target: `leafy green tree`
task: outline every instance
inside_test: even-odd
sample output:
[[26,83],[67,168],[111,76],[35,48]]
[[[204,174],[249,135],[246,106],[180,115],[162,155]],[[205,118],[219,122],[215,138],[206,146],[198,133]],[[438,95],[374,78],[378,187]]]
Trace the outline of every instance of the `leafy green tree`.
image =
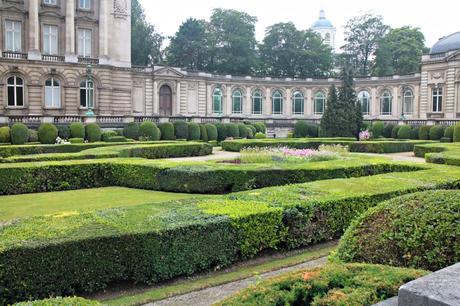
[[215,9],[212,14],[209,26],[210,34],[210,65],[208,70],[219,73],[224,73],[238,75],[247,75],[252,73],[256,62],[256,51],[255,24],[258,19],[246,13],[228,9]]
[[409,26],[399,28],[391,29],[387,35],[382,39],[376,52],[376,57],[375,61],[374,74],[379,75],[398,74],[400,75],[414,73],[420,71],[420,62],[425,46],[425,37],[419,28],[413,28]]
[[161,63],[163,59],[162,45],[165,38],[160,34],[156,32],[154,26],[147,22],[144,11],[138,0],[132,0],[131,8],[132,10],[131,26],[132,54],[132,64],[145,66],[154,64],[155,63]]
[[209,54],[209,36],[208,25],[206,21],[189,18],[181,25],[179,29],[171,39],[170,44],[166,51],[167,55],[167,63],[172,66],[188,68],[187,69],[204,71],[207,70]]
[[383,23],[383,20],[381,16],[369,14],[364,14],[364,15],[356,17],[348,21],[345,27],[345,41],[346,43],[342,48],[349,57],[350,61],[359,76],[366,76],[370,74],[373,58],[380,42],[388,31],[389,27]]

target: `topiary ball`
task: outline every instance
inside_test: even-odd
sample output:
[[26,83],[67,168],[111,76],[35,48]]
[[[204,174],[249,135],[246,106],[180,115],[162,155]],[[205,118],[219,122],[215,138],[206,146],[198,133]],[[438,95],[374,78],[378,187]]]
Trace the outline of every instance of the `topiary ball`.
[[160,140],[160,131],[154,122],[149,121],[145,121],[140,124],[139,129],[139,136],[143,138],[144,139],[151,141],[155,141]]
[[211,124],[212,123],[209,123],[205,124],[205,125],[208,137],[208,141],[217,141],[218,139],[218,131],[215,125]]
[[29,137],[28,141],[32,143],[34,142],[38,142],[39,140],[38,136],[38,132],[36,130],[30,129],[29,128],[28,135],[29,133]]
[[294,131],[293,136],[296,138],[303,138],[308,136],[308,125],[306,121],[300,120],[296,122],[294,126]]
[[91,123],[91,124],[86,125],[86,137],[89,143],[90,142],[96,142],[101,141],[102,135],[101,129],[99,125],[95,123]]
[[429,135],[431,127],[432,126],[421,126],[419,130],[419,139],[422,140],[429,140]]
[[458,125],[455,125],[454,129],[453,140],[455,142],[460,142],[460,123],[456,124]]
[[387,125],[385,125],[383,131],[382,136],[386,138],[392,138],[392,133],[395,126],[396,125],[389,124]]
[[435,141],[439,140],[444,137],[444,127],[439,125],[434,125],[436,126],[432,126],[429,131],[429,139],[431,140],[435,140]]
[[139,124],[134,122],[133,122],[126,124],[123,130],[123,136],[127,138],[132,139],[138,140],[139,138]]
[[27,143],[29,137],[28,130],[27,126],[21,123],[14,123],[10,130],[11,143],[15,145],[21,145]]
[[85,128],[83,124],[79,122],[75,122],[70,125],[70,137],[73,138],[80,138],[84,139],[86,135],[85,134]]
[[247,128],[247,137],[248,139],[252,139],[254,138],[254,134],[252,129],[248,127]]
[[247,127],[244,123],[240,123],[236,126],[238,126],[239,133],[239,137],[242,138],[247,138],[248,136]]
[[236,138],[240,137],[239,133],[239,129],[237,124],[231,123],[227,123],[226,125],[227,137],[231,137]]
[[353,222],[344,235],[338,248],[337,257],[341,260],[348,262],[363,262],[395,266],[412,267],[430,270],[438,270],[460,261],[459,221],[460,217],[460,191],[429,191],[416,193],[396,198],[382,203],[366,212]]
[[384,123],[380,121],[377,121],[373,123],[372,122],[371,131],[374,138],[379,138],[383,136],[383,132],[385,127]]
[[412,128],[412,127],[408,125],[403,125],[405,126],[401,126],[398,131],[397,136],[398,139],[410,139]]
[[41,124],[38,130],[38,139],[40,143],[45,144],[55,144],[58,136],[58,130],[56,126],[54,124],[50,123],[45,123]]
[[10,132],[10,128],[6,126],[2,127],[0,127],[0,143],[10,143],[11,139]]
[[200,140],[201,134],[200,126],[196,123],[190,122],[192,123],[188,123],[188,137],[187,139],[192,141],[196,141]]
[[258,132],[258,133],[255,134],[255,139],[265,139],[266,137],[267,136],[263,133]]
[[450,142],[452,142],[454,137],[454,130],[455,126],[448,126],[445,130],[444,134],[444,138],[449,138],[450,140]]
[[[222,141],[226,139],[227,137],[227,128],[225,124],[221,123],[216,123],[214,124],[217,130],[217,141]],[[209,137],[209,134],[208,135]]]
[[174,126],[173,124],[168,122],[163,122],[165,123],[160,123],[158,126],[161,132],[161,140],[174,140],[175,138]]
[[189,135],[188,134],[188,127],[187,122],[183,121],[178,121],[174,122],[174,130],[176,139],[187,139]]
[[62,139],[69,139],[71,136],[70,126],[68,125],[59,125],[57,126],[58,132],[58,137],[60,137]]
[[203,142],[207,142],[209,139],[208,140],[208,135],[206,127],[204,124],[201,124],[199,125],[200,129],[200,140],[205,141]]
[[112,130],[108,130],[110,131],[104,131],[103,130],[102,135],[101,137],[102,141],[106,141],[111,138],[114,137],[119,136],[117,132]]
[[410,134],[410,139],[417,140],[419,139],[419,133],[420,127],[413,127]]
[[391,138],[396,139],[398,138],[398,134],[399,130],[401,127],[402,126],[397,125],[393,127],[391,135]]

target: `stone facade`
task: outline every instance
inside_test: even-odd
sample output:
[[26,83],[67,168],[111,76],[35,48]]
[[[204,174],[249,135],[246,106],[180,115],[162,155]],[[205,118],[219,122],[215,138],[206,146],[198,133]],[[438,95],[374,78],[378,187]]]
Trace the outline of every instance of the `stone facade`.
[[[340,85],[339,79],[318,80],[310,79],[279,79],[212,75],[208,73],[185,71],[179,68],[165,67],[131,67],[130,24],[130,0],[2,0],[0,6],[1,53],[0,62],[0,124],[21,121],[36,123],[46,121],[59,123],[84,120],[92,112],[99,123],[115,124],[135,120],[174,120],[179,117],[200,122],[216,121],[261,120],[288,125],[299,119],[319,121],[326,102],[327,92],[332,84]],[[357,92],[365,108],[365,118],[369,120],[456,120],[460,114],[460,48],[446,53],[424,56],[421,74],[385,77],[373,77],[357,80]],[[433,88],[442,88],[436,94],[441,107],[433,108]]]

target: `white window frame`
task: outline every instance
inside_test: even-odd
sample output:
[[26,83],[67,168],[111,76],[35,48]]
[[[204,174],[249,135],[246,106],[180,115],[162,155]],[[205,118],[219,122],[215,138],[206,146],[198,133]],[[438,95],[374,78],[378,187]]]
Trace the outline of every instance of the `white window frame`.
[[[80,107],[85,109],[94,108],[95,104],[95,97],[94,82],[95,81],[86,79],[87,80],[82,80],[80,83],[80,104],[79,102]],[[85,101],[86,105],[82,105],[81,102],[81,91],[85,89]]]
[[[385,90],[380,97],[380,115],[385,116],[387,116],[392,115],[393,103],[393,97],[389,90]],[[389,105],[389,110],[388,112],[384,112],[384,104],[386,99],[388,99]]]
[[[254,115],[261,115],[263,112],[263,99],[262,92],[259,90],[257,90],[253,93],[252,98],[252,104],[251,113]],[[255,107],[256,99],[259,99],[260,107],[260,111],[255,111]]]
[[[4,47],[6,51],[17,52],[22,52],[22,30],[23,26],[21,21],[13,20],[5,20],[4,27],[5,27],[4,34],[5,43],[5,47]],[[11,39],[7,38],[11,32]]]
[[[323,115],[325,111],[326,107],[326,96],[324,92],[322,91],[318,91],[320,92],[315,93],[314,100],[314,114],[317,115]],[[322,109],[321,111],[317,109],[317,102],[318,100],[322,100]]]
[[84,57],[88,58],[92,57],[93,32],[92,29],[80,28],[79,28],[77,32],[78,48],[78,56],[80,57]]
[[[292,110],[294,115],[304,115],[304,97],[303,93],[299,91],[295,91],[292,97]],[[300,112],[296,112],[296,102],[300,102]]]
[[432,109],[434,113],[442,113],[443,111],[443,88],[441,87],[434,87],[432,90]]
[[59,44],[58,46],[59,41],[58,36],[59,38],[59,27],[56,25],[43,25],[43,54],[48,55],[58,55],[59,53]]
[[[234,91],[232,95],[232,114],[242,114],[243,110],[243,95],[241,91],[241,90],[238,89]],[[239,99],[240,109],[238,110],[235,109],[235,99]]]
[[[56,78],[52,77],[45,81],[45,107],[48,108],[60,108],[61,106],[61,88],[62,88],[60,80]],[[48,82],[52,83],[50,84],[52,85],[47,85]],[[50,98],[51,100],[48,99]]]
[[91,8],[91,0],[78,0],[78,8],[82,10],[90,10]]
[[43,4],[51,6],[57,6],[57,0],[43,0]]
[[[406,89],[403,94],[402,99],[403,107],[403,111],[404,115],[411,115],[413,114],[414,102],[414,97],[413,93],[411,89]],[[407,99],[410,99],[410,109],[407,108]]]
[[[25,83],[24,78],[21,77],[16,75],[14,75],[7,78],[7,89],[6,93],[7,99],[7,106],[10,107],[24,107],[25,105]],[[9,88],[13,88],[14,94],[14,103],[12,106],[9,102]],[[22,105],[18,105],[18,88],[22,88]],[[9,84],[8,79],[9,81],[12,77],[14,81],[13,84]],[[18,84],[18,79],[22,79],[22,84]]]
[[[223,98],[222,90],[219,88],[215,88],[212,95],[212,110],[213,114],[219,115],[223,113],[223,102],[222,104]],[[219,100],[219,110],[216,109],[215,100],[217,97]]]
[[[370,97],[371,97],[368,91],[364,90],[363,90],[358,93],[358,100],[360,101],[363,112],[363,115],[370,115],[371,110],[370,109]],[[367,105],[366,109],[367,109],[366,113],[364,110],[364,105],[366,104]],[[367,103],[364,103],[365,102]]]
[[[276,90],[272,95],[272,114],[275,115],[282,115],[283,113],[283,107],[284,101],[282,93],[278,90]],[[278,101],[279,101],[280,105],[280,110],[275,112],[275,102]]]

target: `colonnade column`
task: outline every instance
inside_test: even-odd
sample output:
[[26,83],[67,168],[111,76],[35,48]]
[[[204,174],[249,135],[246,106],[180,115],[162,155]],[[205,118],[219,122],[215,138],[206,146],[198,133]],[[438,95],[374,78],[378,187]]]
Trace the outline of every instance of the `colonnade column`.
[[65,61],[68,62],[74,63],[78,62],[78,58],[76,54],[76,49],[75,44],[76,46],[75,40],[76,42],[75,33],[75,1],[65,1],[66,8],[65,27]]
[[40,37],[39,14],[39,0],[29,0],[29,6],[28,10],[29,18],[29,41],[28,60],[41,60],[40,45]]

